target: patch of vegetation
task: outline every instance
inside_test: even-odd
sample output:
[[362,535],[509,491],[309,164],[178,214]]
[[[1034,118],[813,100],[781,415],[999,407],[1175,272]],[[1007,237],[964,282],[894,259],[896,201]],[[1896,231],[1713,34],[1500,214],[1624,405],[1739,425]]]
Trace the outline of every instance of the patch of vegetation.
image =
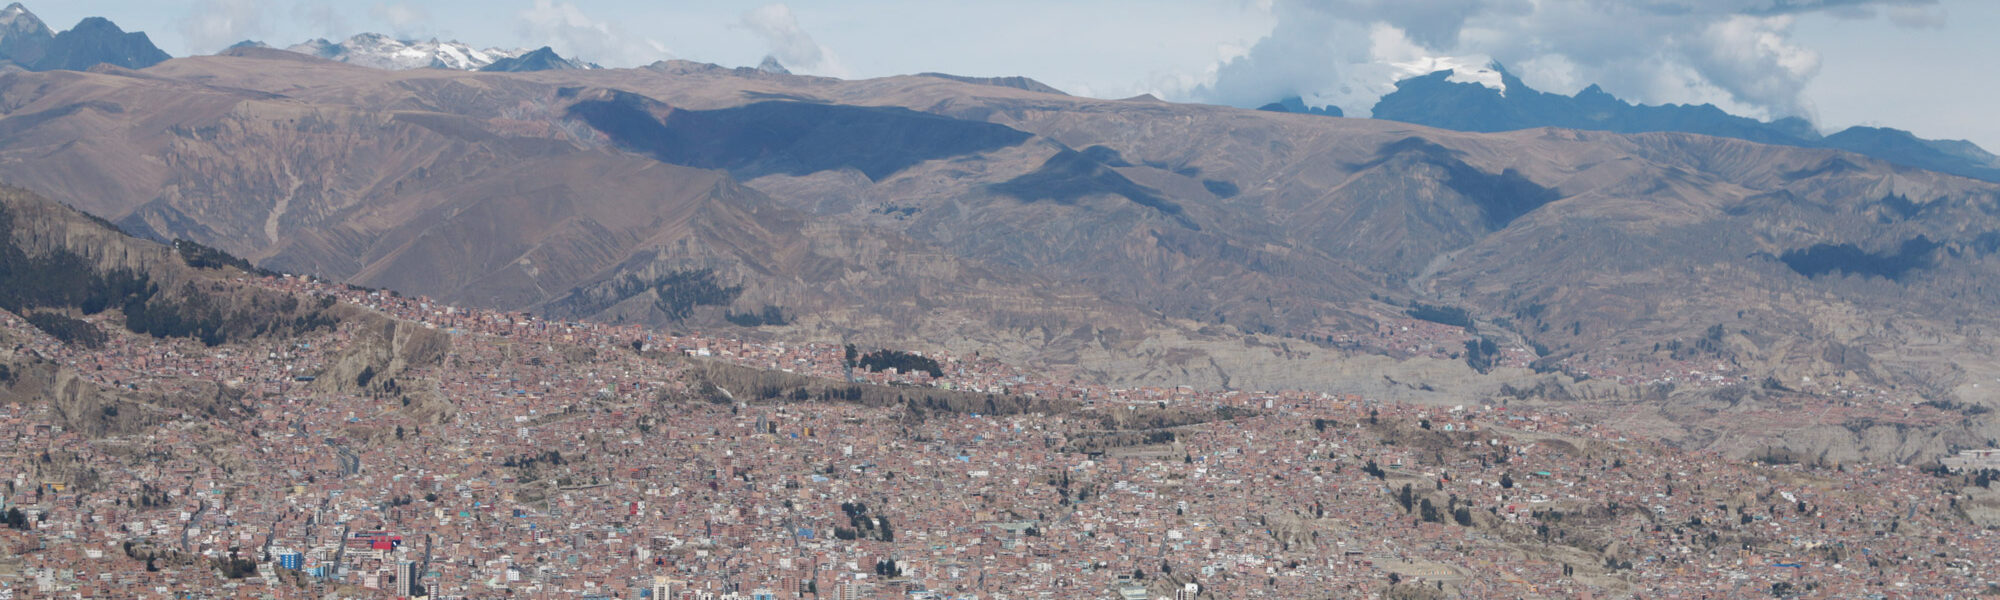
[[880,577],[892,578],[901,577],[903,573],[902,567],[896,563],[894,559],[888,559],[886,560],[877,560],[875,567],[875,571]]
[[1482,374],[1490,372],[1500,357],[1497,345],[1490,339],[1482,337],[1475,340],[1469,340],[1465,342],[1465,360],[1468,365]]
[[894,532],[887,515],[870,515],[868,508],[863,502],[841,503],[842,512],[847,516],[850,527],[835,527],[835,539],[846,540],[869,539],[887,542],[894,542]]
[[925,372],[934,377],[941,377],[943,373],[940,365],[936,360],[916,354],[893,350],[882,349],[862,356],[855,364],[871,372],[878,372],[895,367],[899,373]]
[[1066,453],[1074,453],[1089,456],[1100,456],[1115,449],[1162,445],[1174,442],[1178,435],[1172,430],[1151,430],[1104,431],[1100,432],[1078,432],[1066,436],[1065,443],[1059,450]]
[[54,312],[35,312],[27,316],[26,320],[32,325],[51,336],[65,343],[91,349],[101,348],[107,338],[106,334],[93,324]]
[[744,327],[777,326],[789,325],[791,321],[783,312],[781,308],[773,305],[766,305],[761,311],[741,313],[730,312],[725,315],[725,319],[733,324]]
[[1469,330],[1474,329],[1474,323],[1468,311],[1459,307],[1443,305],[1430,305],[1422,303],[1416,303],[1405,312],[1410,317],[1426,321],[1465,328]]
[[248,261],[221,250],[203,245],[190,240],[176,239],[171,245],[181,257],[190,267],[208,270],[220,270],[226,267],[231,267],[260,276],[271,276],[275,273],[256,267]]
[[257,565],[255,561],[238,557],[233,552],[230,557],[214,559],[215,567],[228,579],[241,579],[257,574]]
[[1991,408],[1984,405],[1965,403],[1947,399],[1938,399],[1919,403],[1918,406],[1925,406],[1948,412],[1959,412],[1968,416],[1975,416],[1991,412]]
[[743,289],[739,286],[723,286],[717,282],[713,268],[675,270],[660,277],[645,279],[629,274],[606,284],[601,293],[588,293],[582,288],[574,289],[564,301],[573,313],[583,315],[595,314],[629,298],[650,292],[656,292],[655,306],[669,318],[675,321],[684,321],[699,306],[726,306],[734,302]]
[[723,286],[717,283],[712,269],[703,269],[676,271],[661,278],[653,287],[657,294],[656,306],[673,320],[680,321],[688,317],[695,306],[725,306],[733,302],[743,290],[740,286]]
[[849,403],[874,407],[900,407],[913,416],[975,413],[983,415],[1050,414],[1064,413],[1076,409],[1075,403],[1048,399],[921,387],[848,383],[775,371],[766,371],[714,361],[694,361],[693,379],[697,392],[680,397],[687,400],[732,404],[738,402],[810,402]]
[[503,460],[502,466],[510,468],[527,469],[533,469],[544,465],[551,466],[560,466],[568,463],[559,451],[551,450],[538,454],[511,456]]
[[1781,466],[1799,464],[1801,459],[1794,451],[1788,448],[1766,447],[1762,453],[1748,458],[1754,462],[1767,466]]
[[1721,324],[1716,324],[1707,329],[1702,337],[1695,340],[1691,343],[1686,343],[1681,340],[1672,340],[1663,344],[1655,344],[1654,351],[1667,350],[1673,360],[1685,361],[1700,358],[1726,358],[1730,355],[1724,343],[1726,332]]
[[1818,244],[1802,250],[1793,250],[1783,253],[1778,259],[1794,271],[1809,278],[1837,272],[1868,277],[1880,277],[1897,282],[1910,273],[1931,268],[1935,265],[1934,253],[1942,244],[1920,235],[1901,243],[1894,252],[1871,252],[1863,250],[1853,244]]
[[74,212],[86,219],[109,230],[131,237],[139,237],[132,234],[121,227],[99,216],[78,210]]

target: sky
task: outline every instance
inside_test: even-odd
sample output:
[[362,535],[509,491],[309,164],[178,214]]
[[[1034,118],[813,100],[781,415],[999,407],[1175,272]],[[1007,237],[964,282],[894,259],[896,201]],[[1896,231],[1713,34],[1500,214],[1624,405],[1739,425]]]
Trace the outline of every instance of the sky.
[[1360,116],[1400,78],[1443,67],[1477,67],[1496,61],[1539,90],[1568,94],[1594,83],[1630,102],[1712,103],[1737,114],[1761,118],[1804,116],[1829,133],[1853,125],[1898,127],[1928,138],[1971,140],[1990,150],[2000,150],[2000,122],[1987,106],[2000,81],[1987,61],[2000,55],[2000,3],[1993,0],[968,0],[789,0],[785,2],[710,0],[30,0],[25,4],[58,31],[87,16],[106,16],[128,30],[143,30],[172,55],[208,54],[248,38],[279,46],[372,31],[409,39],[452,39],[483,47],[554,47],[559,53],[619,68],[672,58],[744,67],[771,55],[796,72],[856,79],[932,71],[978,76],[1025,75],[1077,95],[1113,98],[1149,94],[1175,101],[1253,106],[1295,95]]

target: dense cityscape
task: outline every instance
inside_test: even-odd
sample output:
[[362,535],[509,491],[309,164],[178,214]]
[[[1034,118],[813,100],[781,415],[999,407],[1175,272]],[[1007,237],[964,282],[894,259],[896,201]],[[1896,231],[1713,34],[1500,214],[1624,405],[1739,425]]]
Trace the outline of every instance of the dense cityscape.
[[550,0],[72,0],[0,7],[0,440],[0,599],[547,600],[1966,600],[2000,591],[2000,156],[1986,70],[1958,66],[1991,52],[2000,3],[1972,0],[953,2]]
[[[332,297],[450,336],[449,352],[397,380],[433,385],[442,405],[396,403],[382,385],[337,393],[313,378],[361,334],[350,323],[305,338],[220,347],[122,332],[94,351],[59,342],[6,314],[9,344],[105,385],[223,398],[205,406],[152,411],[134,425],[82,432],[60,404],[0,406],[0,427],[20,443],[7,456],[5,589],[17,597],[307,597],[342,596],[689,598],[1421,597],[1424,588],[1475,597],[1735,597],[1796,592],[1803,597],[1938,597],[1988,591],[1998,539],[1959,509],[1983,464],[1931,474],[1903,465],[1759,464],[1674,449],[1568,416],[1561,406],[1417,406],[1317,394],[1107,388],[1053,383],[995,364],[941,357],[943,377],[852,369],[841,347],[770,345],[465,309],[290,276],[253,282],[307,299]],[[1050,412],[924,410],[920,403],[881,407],[816,397],[745,398],[695,382],[696,361],[719,361],[831,379],[868,379],[915,393],[949,387],[1064,402]],[[1121,437],[1119,413],[1150,415],[1160,427]]]

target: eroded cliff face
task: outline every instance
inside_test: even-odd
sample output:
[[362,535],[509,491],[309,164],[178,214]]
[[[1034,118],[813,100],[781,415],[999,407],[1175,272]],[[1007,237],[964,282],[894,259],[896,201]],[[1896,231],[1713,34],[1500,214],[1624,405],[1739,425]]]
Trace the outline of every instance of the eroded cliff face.
[[241,416],[245,409],[242,390],[214,383],[195,383],[186,392],[177,394],[139,393],[109,387],[89,380],[70,369],[29,354],[8,351],[0,353],[0,365],[5,365],[7,377],[0,377],[0,402],[47,406],[55,416],[54,421],[68,431],[91,438],[129,434],[169,421],[196,419],[228,419]]
[[0,209],[8,212],[11,231],[7,241],[29,256],[40,256],[55,252],[69,253],[83,258],[83,267],[100,271],[126,270],[151,274],[166,288],[176,287],[195,278],[184,262],[176,258],[171,248],[130,238],[100,219],[18,188],[0,186]]
[[[277,333],[270,324],[300,316],[314,309],[297,301],[285,302],[277,294],[236,286],[226,278],[243,274],[238,271],[193,268],[174,248],[125,236],[107,223],[19,189],[0,187],[0,210],[7,229],[0,232],[7,247],[9,277],[47,277],[61,280],[44,282],[52,297],[33,299],[24,312],[76,316],[95,310],[108,318],[104,326],[117,326],[131,317],[121,312],[137,305],[177,319],[199,312],[244,317],[228,324],[217,315],[209,338],[219,341]],[[241,390],[215,382],[190,382],[177,394],[132,392],[93,381],[70,367],[50,361],[25,345],[26,338],[18,332],[0,332],[0,401],[47,406],[65,430],[93,438],[130,433],[166,421],[235,418],[245,410]],[[141,281],[151,300],[123,306],[102,287],[107,279]],[[195,328],[175,325],[173,335],[193,336]],[[45,272],[53,264],[62,271]],[[26,281],[14,280],[8,285],[23,285]]]
[[451,348],[451,338],[447,333],[406,321],[397,320],[359,308],[343,307],[346,319],[352,326],[350,340],[318,375],[313,387],[326,392],[363,395],[372,393],[395,395],[407,389],[414,392],[428,390],[428,381],[402,379],[405,373],[417,368],[439,365]]

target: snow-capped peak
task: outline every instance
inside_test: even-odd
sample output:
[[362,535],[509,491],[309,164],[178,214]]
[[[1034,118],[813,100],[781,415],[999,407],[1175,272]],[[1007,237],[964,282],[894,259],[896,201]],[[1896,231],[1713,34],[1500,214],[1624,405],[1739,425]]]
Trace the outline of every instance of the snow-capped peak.
[[1503,96],[1507,92],[1502,73],[1493,67],[1492,59],[1485,57],[1461,57],[1440,56],[1436,57],[1421,57],[1414,60],[1390,63],[1395,71],[1395,81],[1427,75],[1446,70],[1453,71],[1446,81],[1458,83],[1475,83],[1499,91]]
[[290,51],[357,65],[392,70],[430,68],[461,70],[476,70],[503,59],[516,57],[528,53],[526,49],[509,50],[496,48],[478,49],[456,41],[414,41],[398,40],[381,34],[362,33],[338,43],[317,38],[285,49]]
[[769,74],[788,75],[793,74],[777,60],[774,56],[766,55],[757,68],[758,71]]
[[0,11],[0,30],[14,32],[47,31],[47,27],[40,19],[18,2],[9,5]]

